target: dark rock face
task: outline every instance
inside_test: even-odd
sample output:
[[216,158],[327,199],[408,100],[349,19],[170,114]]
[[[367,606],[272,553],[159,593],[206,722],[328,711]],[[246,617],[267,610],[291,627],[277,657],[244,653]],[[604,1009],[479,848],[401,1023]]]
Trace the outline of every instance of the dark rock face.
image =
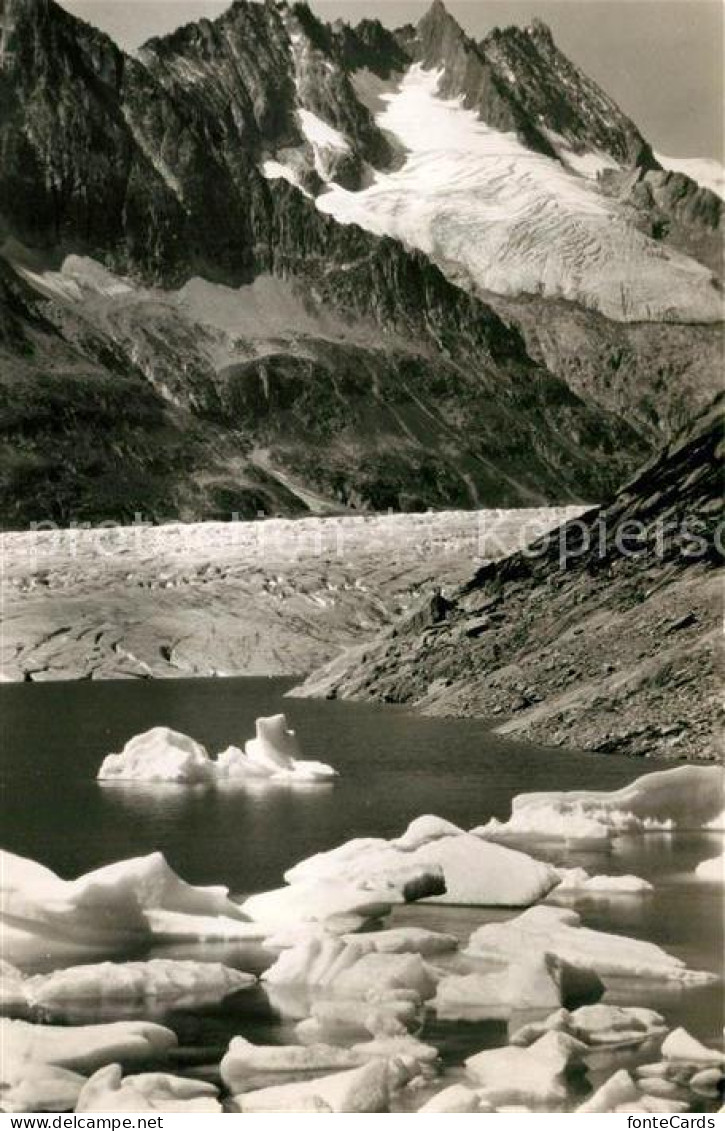
[[524,734],[544,743],[675,758],[713,759],[718,757],[719,697],[719,642],[722,602],[724,510],[722,492],[725,439],[722,398],[672,442],[603,508],[595,509],[522,552],[483,567],[467,584],[451,595],[454,607],[443,624],[433,625],[418,612],[364,648],[365,658],[349,652],[303,685],[302,694],[375,699],[411,703],[428,713],[501,718],[500,732]]
[[524,29],[513,27],[495,30],[480,43],[479,48],[496,72],[508,95],[538,127],[554,131],[576,152],[589,148],[608,154],[628,167],[659,168],[650,147],[631,120],[627,118],[613,101],[557,48],[548,26],[535,19],[531,26]]

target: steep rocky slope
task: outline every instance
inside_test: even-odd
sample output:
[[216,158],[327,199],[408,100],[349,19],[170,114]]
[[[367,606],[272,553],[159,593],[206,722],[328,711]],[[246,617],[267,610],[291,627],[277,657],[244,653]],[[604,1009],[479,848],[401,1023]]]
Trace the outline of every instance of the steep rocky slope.
[[721,677],[719,658],[723,571],[723,415],[720,401],[626,485],[609,506],[592,511],[521,552],[481,568],[467,584],[447,594],[448,607],[430,609],[427,603],[385,632],[376,642],[346,653],[303,685],[300,694],[382,699],[411,704],[428,713],[478,716],[497,720],[500,733],[520,733],[546,743],[655,756],[711,759],[718,756]]
[[[705,251],[719,216],[701,201],[650,186],[654,204],[619,199],[633,184],[612,184],[606,196],[568,166],[559,149],[605,152],[636,178],[658,174],[637,128],[559,54],[543,29],[507,30],[479,45],[467,39],[438,3],[417,27],[392,33],[374,21],[326,26],[303,5],[237,2],[216,21],[202,20],[146,45],[136,59],[49,0],[15,4],[14,55],[0,71],[0,236],[7,265],[0,302],[15,330],[3,339],[3,522],[127,517],[139,507],[152,516],[209,517],[337,507],[392,508],[585,500],[605,495],[654,443],[710,394],[718,329],[678,325],[630,350],[638,329],[607,322],[598,336],[579,332],[580,307],[546,308],[560,330],[544,343],[518,297],[557,256],[554,292],[579,297],[577,254],[592,232],[579,224],[570,263],[549,205],[552,180],[598,214],[600,231],[612,229],[612,207],[636,252],[626,270],[646,297],[666,284],[667,310],[653,300],[652,316],[713,318],[710,272],[696,260],[671,253],[640,231],[656,205],[659,230],[698,228]],[[512,261],[502,264],[509,298],[488,294],[468,270],[464,258],[477,241],[506,238],[505,226],[466,214],[466,201],[499,190],[470,179],[453,202],[452,223],[439,198],[430,201],[432,246],[375,217],[374,233],[325,215],[339,198],[359,207],[390,178],[408,176],[411,157],[380,119],[386,98],[420,73],[429,84],[440,71],[440,93],[463,99],[468,110],[428,92],[436,112],[469,115],[488,140],[508,137],[536,173],[538,210],[549,215],[546,239],[521,227],[510,246],[532,264],[532,277],[517,280]],[[622,265],[595,248],[592,263],[608,286]],[[612,389],[606,377],[620,352],[626,358]],[[631,289],[616,302],[633,314]],[[46,374],[52,373],[52,407],[47,401]]]

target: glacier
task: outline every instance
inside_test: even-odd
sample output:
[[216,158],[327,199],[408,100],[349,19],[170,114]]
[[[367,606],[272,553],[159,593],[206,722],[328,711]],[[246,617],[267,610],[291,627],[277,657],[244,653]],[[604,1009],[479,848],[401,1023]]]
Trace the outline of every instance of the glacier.
[[374,172],[371,185],[356,193],[331,182],[316,199],[317,208],[343,223],[354,223],[379,235],[390,235],[427,254],[456,282],[483,293],[540,295],[574,301],[618,321],[653,320],[715,322],[722,318],[722,304],[710,271],[696,261],[643,235],[633,224],[624,207],[600,193],[591,177],[603,163],[596,154],[583,166],[581,155],[569,154],[570,168],[553,158],[529,150],[515,135],[488,127],[459,100],[438,97],[438,88],[443,72],[415,65],[406,72],[397,90],[379,95],[386,107],[375,116],[378,127],[397,141],[404,155],[402,167],[390,172]]

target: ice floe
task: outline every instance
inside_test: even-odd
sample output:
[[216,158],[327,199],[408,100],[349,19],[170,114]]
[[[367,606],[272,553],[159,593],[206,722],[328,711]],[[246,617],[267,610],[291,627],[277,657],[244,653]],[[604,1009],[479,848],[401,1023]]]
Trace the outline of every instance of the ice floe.
[[389,1107],[391,1088],[397,1082],[387,1061],[375,1060],[361,1067],[310,1080],[269,1087],[235,1096],[235,1103],[239,1110],[245,1113],[268,1112],[285,1112],[382,1113],[387,1111]]
[[388,991],[381,1000],[374,995],[363,1000],[323,998],[312,1001],[309,1007],[310,1016],[297,1023],[296,1030],[299,1040],[306,1044],[323,1041],[342,1042],[356,1041],[362,1035],[380,1038],[403,1037],[411,1031],[420,1028],[422,1011],[420,998],[414,991]]
[[168,999],[177,1005],[218,1001],[232,993],[257,983],[254,976],[215,962],[202,962],[166,959],[152,959],[148,961],[117,963],[109,962],[77,966],[57,970],[47,975],[36,975],[25,980],[23,988],[26,999],[31,1006],[51,1007],[82,1001],[117,1001],[126,1004],[149,998]]
[[204,1113],[221,1113],[222,1109],[217,1097],[217,1090],[213,1084],[200,1080],[185,1078],[163,1073],[145,1073],[123,1077],[121,1067],[115,1063],[98,1070],[83,1086],[75,1109],[77,1113],[104,1112],[145,1112],[150,1111]]
[[535,951],[530,958],[522,958],[498,969],[483,973],[451,974],[444,977],[438,983],[434,1006],[439,1017],[447,1019],[506,1016],[517,1010],[553,1010],[564,1004],[597,1000],[604,991],[604,985],[595,973],[572,966],[547,953]]
[[419,953],[388,953],[368,950],[354,941],[346,942],[332,936],[309,941],[282,952],[276,963],[261,975],[264,981],[274,985],[297,984],[321,987],[338,996],[364,999],[375,993],[386,993],[392,990],[412,990],[422,1001],[432,997],[436,986],[436,978]]
[[561,880],[555,891],[557,893],[583,893],[594,896],[627,895],[640,895],[654,892],[654,886],[648,881],[634,875],[598,875],[590,876],[582,867],[573,869],[560,869]]
[[548,1031],[563,1032],[573,1037],[592,1049],[602,1049],[612,1046],[617,1047],[651,1045],[659,1048],[667,1030],[664,1018],[655,1011],[639,1007],[623,1007],[603,1003],[581,1006],[575,1010],[560,1009],[542,1021],[528,1023],[510,1037],[510,1044],[525,1046],[531,1045]]
[[345,936],[344,941],[354,942],[361,947],[387,954],[416,953],[426,957],[433,957],[454,951],[459,947],[459,939],[454,935],[417,927],[402,927],[376,931],[370,931],[361,935]]
[[208,783],[214,779],[214,765],[204,747],[189,736],[159,725],[128,740],[121,753],[106,755],[97,774],[99,780],[162,782],[194,784]]
[[640,1099],[641,1095],[628,1071],[623,1069],[616,1072],[576,1110],[583,1113],[610,1113],[615,1112],[623,1105],[627,1105],[625,1110],[630,1111],[631,1105]]
[[429,1099],[423,1106],[418,1109],[419,1113],[472,1113],[493,1112],[495,1109],[481,1098],[476,1091],[461,1084],[455,1084],[447,1087]]
[[437,869],[442,873],[445,889],[436,894],[421,891],[416,897],[452,904],[494,906],[527,906],[546,895],[560,880],[556,869],[521,852],[485,841],[435,817],[427,816],[414,822],[401,837],[389,841],[379,838],[359,838],[303,861],[288,871],[284,877],[293,887],[302,881],[363,883],[368,886],[405,883],[406,878],[427,867]]
[[29,1063],[24,1060],[12,1058],[0,1047],[0,1111],[8,1113],[29,1112],[64,1112],[73,1110],[81,1090],[86,1082],[84,1076],[72,1071],[41,1063]]
[[0,958],[0,1011],[6,1015],[24,1009],[27,1003],[25,991],[23,974],[9,963]]
[[662,1046],[662,1055],[666,1060],[698,1065],[725,1065],[725,1052],[721,1050],[710,1049],[688,1033],[684,1028],[677,1028],[667,1036]]
[[701,862],[695,869],[695,876],[699,879],[722,884],[725,883],[725,851],[721,855]]
[[564,1033],[549,1031],[527,1048],[512,1046],[486,1050],[465,1059],[466,1072],[483,1090],[484,1099],[498,1109],[503,1105],[522,1104],[535,1109],[564,1107],[567,1096],[566,1075],[570,1070],[582,1067],[582,1054],[587,1050],[585,1045]]
[[371,1039],[345,1047],[321,1043],[265,1046],[254,1045],[243,1037],[233,1038],[220,1066],[221,1076],[230,1091],[238,1093],[255,1090],[260,1082],[271,1077],[297,1076],[313,1072],[331,1072],[360,1066],[374,1060],[399,1061],[412,1076],[431,1069],[438,1059],[438,1049],[405,1034]]
[[151,1059],[162,1058],[177,1042],[175,1034],[166,1027],[149,1022],[135,1021],[120,1021],[107,1024],[76,1026],[37,1025],[25,1021],[2,1018],[0,1022],[0,1045],[4,1062],[32,1066],[40,1064],[86,1073],[116,1061],[125,1066],[133,1066]]
[[219,939],[260,937],[260,929],[251,924],[239,906],[229,899],[227,887],[197,887],[187,884],[172,870],[160,852],[107,865],[69,882],[61,879],[46,867],[4,851],[0,855],[0,930],[5,958],[21,967],[40,959],[58,961],[72,957],[89,957],[115,953],[155,937]]
[[626,976],[689,983],[706,984],[715,980],[713,975],[688,969],[682,960],[669,954],[654,943],[583,927],[580,915],[572,910],[543,905],[531,908],[514,918],[503,922],[486,924],[473,933],[468,943],[468,953],[485,957],[500,957],[510,961],[529,956],[537,949],[552,954],[571,965],[594,971],[605,980],[609,976]]
[[109,754],[103,761],[97,775],[101,781],[194,784],[211,784],[222,781],[271,781],[279,783],[300,784],[329,781],[337,776],[337,772],[327,764],[302,759],[296,733],[288,728],[285,714],[256,719],[256,737],[247,741],[243,750],[231,745],[214,760],[204,746],[188,736],[164,727],[157,727],[131,738],[119,754]]
[[[331,929],[338,928],[341,933],[353,932],[369,920],[377,920],[389,914],[393,905],[405,902],[407,889],[405,885],[385,887],[382,881],[379,885],[329,880],[327,881],[298,883],[249,897],[242,906],[245,913],[273,935],[281,928],[296,932],[301,924],[310,923],[324,924]],[[443,884],[440,870],[416,868],[415,874],[408,873],[408,880],[412,875],[414,895],[418,890],[423,894],[442,890]]]
[[490,839],[522,836],[570,841],[602,840],[617,834],[629,834],[662,829],[700,829],[712,826],[723,812],[725,776],[721,767],[687,765],[643,775],[630,784],[617,791],[575,791],[520,794],[513,799],[511,819],[503,823],[494,819],[474,831],[475,835]]

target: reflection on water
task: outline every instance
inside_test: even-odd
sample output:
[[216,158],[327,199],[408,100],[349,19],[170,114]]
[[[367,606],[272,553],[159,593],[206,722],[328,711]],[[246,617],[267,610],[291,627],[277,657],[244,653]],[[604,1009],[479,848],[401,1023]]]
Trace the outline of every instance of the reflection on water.
[[[239,895],[280,885],[284,871],[302,858],[356,836],[394,836],[422,813],[435,813],[467,828],[508,815],[513,795],[528,790],[619,787],[657,765],[619,758],[574,754],[501,740],[475,720],[426,719],[391,707],[282,699],[284,680],[233,679],[1,687],[0,801],[3,845],[71,877],[117,859],[161,850],[178,873],[194,884],[226,883]],[[655,891],[644,896],[563,894],[558,901],[579,911],[588,926],[657,942],[692,966],[722,973],[721,890],[693,879],[695,864],[721,851],[722,836],[711,833],[667,834],[656,833],[573,850],[554,843],[523,846],[530,852],[568,867],[582,866],[592,873],[635,874],[653,882]],[[293,788],[265,783],[203,787],[98,784],[94,778],[101,759],[144,728],[162,724],[190,733],[214,752],[252,736],[256,716],[284,710],[299,735],[305,757],[329,763],[341,772],[337,782]],[[179,1064],[215,1077],[219,1058],[233,1035],[242,1034],[262,1044],[295,1042],[294,1022],[310,1004],[291,994],[255,989],[235,994],[221,1004],[147,1002],[134,1005],[76,1003],[53,1016],[71,1022],[140,1016],[169,1023],[180,1037]],[[722,987],[686,988],[669,983],[617,980],[607,986],[608,1002],[651,1006],[711,1044],[722,1036]],[[437,1045],[446,1064],[455,1065],[472,1052],[504,1043],[514,1018],[445,1022],[428,1013],[420,1037]],[[395,909],[390,924],[426,926],[465,938],[483,923],[509,918],[511,911],[418,904]],[[276,956],[256,943],[184,943],[155,947],[154,956],[218,961],[259,974]]]

